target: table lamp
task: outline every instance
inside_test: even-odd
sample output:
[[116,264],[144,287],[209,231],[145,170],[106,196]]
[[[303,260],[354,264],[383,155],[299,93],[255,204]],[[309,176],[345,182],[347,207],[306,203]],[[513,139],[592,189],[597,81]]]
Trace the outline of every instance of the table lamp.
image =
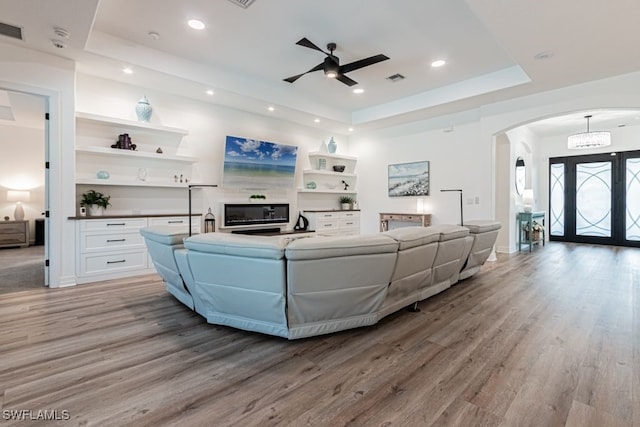
[[25,215],[23,207],[21,202],[26,202],[30,200],[30,191],[11,190],[7,190],[7,201],[16,202],[16,205],[14,213],[14,219],[17,221],[23,221]]
[[524,189],[522,196],[523,208],[525,212],[532,212],[533,205],[534,201],[534,194],[532,189]]

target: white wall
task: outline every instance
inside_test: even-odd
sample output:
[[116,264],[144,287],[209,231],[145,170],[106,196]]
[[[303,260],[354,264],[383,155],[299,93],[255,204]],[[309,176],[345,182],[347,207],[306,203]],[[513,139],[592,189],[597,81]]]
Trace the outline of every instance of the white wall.
[[25,219],[29,220],[30,230],[30,239],[32,243],[35,239],[35,219],[44,217],[40,214],[44,211],[45,203],[44,181],[45,176],[44,169],[45,146],[43,129],[38,129],[14,126],[0,125],[0,146],[3,154],[0,158],[0,188],[2,192],[0,196],[0,217],[3,218],[7,216],[14,220],[15,202],[6,201],[7,190],[28,190],[30,194],[30,200],[22,203],[25,213]]
[[432,214],[432,224],[460,223],[460,209],[459,194],[454,192],[442,193],[441,189],[463,189],[464,220],[493,218],[492,184],[493,159],[492,140],[479,140],[480,124],[477,120],[464,123],[471,116],[467,115],[455,119],[462,123],[454,126],[451,132],[444,132],[450,128],[450,121],[434,120],[421,122],[422,130],[413,125],[398,127],[364,135],[355,135],[350,138],[351,153],[358,157],[358,199],[362,214],[362,233],[378,231],[378,214],[382,212],[401,213],[416,213],[417,197],[388,197],[388,164],[430,161],[430,195],[423,197],[425,212]]

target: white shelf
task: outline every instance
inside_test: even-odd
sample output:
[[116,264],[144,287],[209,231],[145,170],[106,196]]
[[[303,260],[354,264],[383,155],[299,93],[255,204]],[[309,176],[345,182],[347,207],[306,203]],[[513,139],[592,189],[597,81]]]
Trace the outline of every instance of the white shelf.
[[94,154],[102,156],[109,156],[125,158],[140,158],[174,162],[195,163],[198,159],[194,157],[176,155],[162,154],[151,152],[136,151],[132,150],[116,149],[108,147],[78,147],[75,152],[79,153]]
[[145,122],[141,122],[98,115],[96,114],[81,112],[76,112],[76,120],[88,122],[92,122],[101,124],[105,124],[113,126],[117,126],[140,131],[141,130],[149,132],[170,134],[182,136],[188,135],[188,131],[184,129],[153,124]]
[[76,184],[111,186],[147,187],[168,188],[182,188],[187,189],[190,184],[198,185],[198,182],[180,183],[157,181],[136,181],[120,179],[114,179],[110,178],[108,179],[86,178],[76,178]]
[[341,155],[333,153],[309,152],[308,155],[310,158],[319,157],[342,160],[357,161],[357,158],[352,156]]
[[342,172],[338,172],[330,170],[312,169],[306,169],[302,172],[307,175],[320,175],[338,177],[356,177],[356,174],[352,173]]
[[306,193],[327,194],[356,194],[358,190],[341,190],[319,189],[307,189],[299,188],[297,193]]

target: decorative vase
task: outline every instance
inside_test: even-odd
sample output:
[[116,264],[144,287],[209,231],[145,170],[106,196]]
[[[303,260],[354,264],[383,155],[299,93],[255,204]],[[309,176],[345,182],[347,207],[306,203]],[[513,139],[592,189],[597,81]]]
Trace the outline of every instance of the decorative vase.
[[320,146],[318,150],[319,153],[328,153],[328,151],[327,144],[323,141],[322,141]]
[[327,146],[328,151],[332,154],[335,153],[337,148],[337,144],[332,137],[330,140],[329,144]]
[[98,179],[109,179],[110,177],[109,171],[101,170],[96,173]]
[[135,109],[137,115],[138,121],[149,122],[151,118],[153,110],[146,96],[143,96],[138,102]]
[[88,212],[89,216],[103,216],[104,210],[105,209],[101,206],[95,205],[89,205],[88,208]]

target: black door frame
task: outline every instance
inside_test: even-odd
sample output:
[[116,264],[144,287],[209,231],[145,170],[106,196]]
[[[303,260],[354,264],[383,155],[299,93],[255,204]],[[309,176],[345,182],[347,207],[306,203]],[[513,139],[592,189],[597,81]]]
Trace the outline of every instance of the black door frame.
[[[567,156],[550,158],[548,176],[551,177],[551,165],[556,164],[565,164],[564,199],[564,236],[554,236],[549,231],[549,240],[560,241],[621,246],[640,247],[640,241],[626,241],[626,160],[630,158],[640,158],[640,150],[617,152],[572,156]],[[583,236],[576,235],[576,165],[580,163],[605,162],[612,162],[611,209],[612,237]],[[553,183],[550,178],[549,183],[549,212],[551,212],[551,187]]]

